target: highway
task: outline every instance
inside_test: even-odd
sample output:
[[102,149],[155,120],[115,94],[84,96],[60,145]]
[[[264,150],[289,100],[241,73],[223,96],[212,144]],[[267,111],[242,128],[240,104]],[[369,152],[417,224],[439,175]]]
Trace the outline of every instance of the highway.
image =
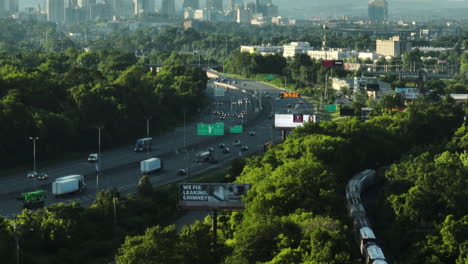
[[[203,173],[226,165],[230,160],[262,150],[264,143],[273,141],[277,143],[280,139],[280,131],[273,129],[274,119],[270,114],[290,113],[300,111],[305,114],[310,114],[313,107],[299,98],[288,98],[282,99],[278,97],[280,90],[261,83],[224,77],[230,82],[223,97],[213,97],[213,87],[220,86],[218,82],[209,81],[207,92],[212,98],[212,104],[196,121],[177,128],[161,136],[153,137],[153,147],[151,152],[133,152],[133,144],[106,151],[101,152],[101,171],[97,185],[96,165],[87,161],[87,155],[81,159],[62,162],[43,168],[39,167],[38,172],[49,174],[49,179],[44,181],[36,181],[37,189],[47,190],[50,194],[46,201],[46,205],[61,202],[79,201],[82,205],[87,206],[94,201],[97,189],[101,190],[113,187],[118,187],[122,194],[134,193],[140,176],[139,169],[139,162],[150,157],[156,157],[161,158],[164,164],[164,168],[149,177],[153,185],[161,185],[171,183],[188,177],[176,175],[178,170],[189,168],[189,177]],[[0,215],[9,218],[13,217],[22,210],[22,202],[16,199],[21,193],[34,190],[34,179],[26,178],[27,170],[22,173],[0,177]],[[85,176],[87,188],[84,193],[71,194],[64,197],[56,198],[51,194],[51,184],[56,178],[73,174],[81,174]],[[226,130],[225,136],[197,136],[197,123],[215,123],[224,121]],[[214,155],[219,163],[196,162],[196,154],[211,147],[214,149]],[[229,134],[230,126],[244,124],[243,134]],[[241,151],[240,146],[233,146],[233,142],[239,138],[242,146],[247,146],[249,151]],[[225,144],[231,151],[225,155],[217,146],[221,143]],[[243,111],[247,113],[244,119],[232,116],[238,114]],[[214,114],[220,111],[230,115],[221,120],[220,114]],[[249,135],[250,130],[256,132],[254,136]]]

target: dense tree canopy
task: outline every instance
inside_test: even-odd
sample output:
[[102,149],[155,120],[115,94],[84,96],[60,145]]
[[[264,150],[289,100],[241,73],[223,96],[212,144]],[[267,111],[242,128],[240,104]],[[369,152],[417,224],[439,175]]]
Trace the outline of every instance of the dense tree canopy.
[[9,166],[14,166],[28,158],[23,153],[30,153],[29,136],[38,136],[37,148],[39,160],[72,151],[90,151],[97,148],[94,140],[89,140],[97,135],[96,126],[103,126],[103,147],[114,145],[142,136],[145,126],[144,115],[152,115],[158,125],[151,130],[157,133],[171,126],[175,125],[174,121],[183,114],[183,109],[179,106],[182,102],[187,111],[195,112],[202,105],[207,79],[206,75],[201,69],[189,67],[181,63],[180,56],[174,55],[166,59],[166,65],[159,72],[153,71],[143,63],[137,61],[134,54],[109,50],[83,53],[71,49],[63,53],[32,53],[21,56],[11,55],[0,56],[5,63],[0,67],[0,117],[2,138],[7,139],[0,142],[0,157]]

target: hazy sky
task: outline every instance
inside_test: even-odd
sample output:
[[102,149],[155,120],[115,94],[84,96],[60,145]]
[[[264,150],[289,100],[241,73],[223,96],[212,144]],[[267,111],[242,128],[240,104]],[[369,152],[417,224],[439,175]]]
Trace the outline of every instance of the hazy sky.
[[[368,0],[273,0],[273,3],[278,4],[280,14],[287,17],[292,16],[297,16],[303,18],[309,18],[312,16],[341,16],[345,15],[356,16],[365,16],[367,13],[367,6]],[[443,14],[444,10],[453,9],[458,9],[462,8],[468,10],[468,0],[387,0],[389,4],[389,17],[403,15],[424,15],[429,16],[432,14]],[[39,2],[43,7],[45,0],[19,0],[20,9],[27,7],[37,7]],[[182,0],[176,0],[176,8],[180,10]],[[159,8],[161,4],[161,0],[156,0],[156,7]],[[205,5],[206,0],[200,0],[201,6]],[[245,0],[245,2],[254,2],[254,0]],[[447,15],[451,13],[446,11]],[[224,0],[226,4],[228,0]],[[417,12],[423,10],[425,12]]]

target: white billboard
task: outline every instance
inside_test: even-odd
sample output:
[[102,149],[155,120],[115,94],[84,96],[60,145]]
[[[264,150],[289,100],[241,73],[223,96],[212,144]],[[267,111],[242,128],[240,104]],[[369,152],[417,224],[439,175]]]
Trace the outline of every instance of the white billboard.
[[219,183],[210,184],[204,183],[195,184],[189,183],[182,184],[179,184],[179,208],[195,210],[218,209],[236,210],[245,208],[241,197],[246,194],[250,188],[250,184],[234,183],[235,184]]
[[301,126],[305,123],[308,122],[312,122],[314,123],[318,121],[318,117],[316,115],[294,114],[275,114],[275,128],[295,128]]

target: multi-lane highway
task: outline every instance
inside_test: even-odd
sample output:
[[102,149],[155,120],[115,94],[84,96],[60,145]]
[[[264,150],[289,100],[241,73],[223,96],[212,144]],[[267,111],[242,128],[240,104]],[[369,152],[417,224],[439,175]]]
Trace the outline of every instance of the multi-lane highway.
[[[36,181],[37,189],[51,190],[51,184],[55,178],[73,174],[80,174],[85,175],[87,190],[83,193],[79,193],[60,198],[56,198],[51,195],[46,199],[46,205],[59,202],[79,201],[82,205],[90,205],[94,200],[97,189],[101,190],[115,186],[119,188],[123,194],[134,192],[139,178],[139,162],[150,157],[157,157],[162,159],[164,163],[164,169],[150,176],[151,182],[155,185],[161,185],[177,181],[187,176],[177,176],[177,170],[189,168],[189,176],[198,175],[217,167],[221,167],[232,159],[262,150],[264,143],[279,140],[280,132],[273,129],[274,118],[270,115],[277,113],[290,113],[299,111],[305,114],[311,113],[312,106],[298,98],[291,98],[279,99],[279,90],[261,83],[230,78],[224,82],[230,82],[225,93],[224,97],[214,97],[213,88],[222,84],[210,80],[207,91],[212,99],[212,103],[196,121],[177,128],[161,136],[153,137],[153,148],[151,152],[133,152],[133,145],[124,146],[101,153],[101,171],[98,182],[95,164],[87,162],[86,156],[79,160],[72,160],[51,165],[37,170],[49,175],[49,179],[45,181]],[[10,217],[22,210],[22,203],[16,199],[22,192],[34,190],[34,180],[26,177],[26,172],[0,177],[0,215]],[[197,123],[215,123],[224,121],[227,133],[223,136],[197,136]],[[196,162],[196,154],[209,148],[214,148],[213,154],[219,163]],[[229,134],[229,127],[244,124],[243,134]],[[222,143],[230,149],[230,153],[225,153],[217,146]],[[241,140],[241,147],[232,145],[235,140]],[[237,116],[242,112],[246,112],[244,119]],[[242,146],[248,146],[248,151],[240,151]],[[254,131],[256,135],[249,135],[249,131]],[[220,112],[228,114],[223,118]]]

